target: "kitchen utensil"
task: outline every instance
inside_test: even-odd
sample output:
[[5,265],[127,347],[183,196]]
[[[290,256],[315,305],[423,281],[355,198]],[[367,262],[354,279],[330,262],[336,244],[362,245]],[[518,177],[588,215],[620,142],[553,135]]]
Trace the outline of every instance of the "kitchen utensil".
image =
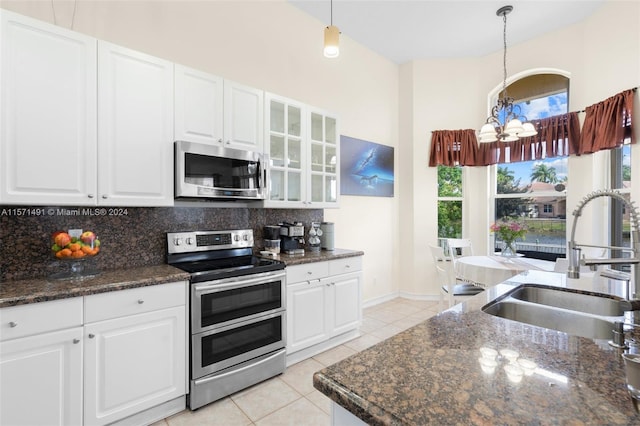
[[321,243],[321,248],[330,251],[334,250],[334,223],[330,222],[322,222],[320,226],[320,230],[323,236]]

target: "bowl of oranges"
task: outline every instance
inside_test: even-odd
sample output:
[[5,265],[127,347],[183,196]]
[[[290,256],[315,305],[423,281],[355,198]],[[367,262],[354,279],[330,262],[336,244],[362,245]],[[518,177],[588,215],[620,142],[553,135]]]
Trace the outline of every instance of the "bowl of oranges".
[[62,261],[68,261],[68,270],[55,273],[48,277],[58,280],[65,279],[78,279],[80,280],[98,275],[99,271],[85,266],[83,261],[96,256],[100,251],[100,242],[96,235],[93,231],[84,231],[78,229],[67,232],[63,231],[57,231],[52,234],[52,244],[51,249],[56,258]]
[[100,242],[96,235],[93,231],[85,231],[81,233],[71,233],[63,231],[57,231],[52,234],[53,245],[51,249],[57,259],[64,260],[79,260],[95,256],[100,252]]

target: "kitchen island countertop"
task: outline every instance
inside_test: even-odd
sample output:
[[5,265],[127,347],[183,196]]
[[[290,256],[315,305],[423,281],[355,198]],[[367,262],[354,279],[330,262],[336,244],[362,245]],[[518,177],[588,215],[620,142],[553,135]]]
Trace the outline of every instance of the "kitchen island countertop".
[[[606,340],[592,340],[489,315],[480,310],[483,306],[523,283],[537,283],[561,287],[572,287],[563,274],[530,271],[492,288],[473,298],[348,358],[315,373],[313,380],[315,388],[355,416],[372,425],[424,425],[429,424],[502,425],[560,424],[581,425],[617,425],[640,424],[640,416],[635,411],[626,389],[622,352],[609,346]],[[538,367],[533,374],[521,376],[520,381],[507,375],[508,360],[499,355],[494,369],[480,365],[481,347],[515,350],[520,357],[535,362]],[[597,288],[588,288],[594,292],[607,292]]]
[[190,274],[168,265],[154,265],[156,266],[140,267],[127,269],[103,271],[99,275],[83,279],[61,280],[54,280],[45,278],[9,281],[0,283],[0,308],[6,307],[83,296],[127,289],[189,280]]

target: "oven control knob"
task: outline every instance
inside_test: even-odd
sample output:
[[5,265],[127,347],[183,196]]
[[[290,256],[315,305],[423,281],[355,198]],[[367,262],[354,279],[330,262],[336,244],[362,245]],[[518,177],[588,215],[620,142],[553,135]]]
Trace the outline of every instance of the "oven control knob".
[[192,237],[188,237],[186,240],[186,244],[189,245],[193,245],[193,239]]
[[234,241],[238,241],[240,240],[240,236],[236,234],[235,236],[234,234]]
[[182,244],[182,238],[175,238],[174,241],[174,245],[179,246]]
[[247,234],[243,234],[243,239],[244,241],[248,241],[248,239],[249,239]]

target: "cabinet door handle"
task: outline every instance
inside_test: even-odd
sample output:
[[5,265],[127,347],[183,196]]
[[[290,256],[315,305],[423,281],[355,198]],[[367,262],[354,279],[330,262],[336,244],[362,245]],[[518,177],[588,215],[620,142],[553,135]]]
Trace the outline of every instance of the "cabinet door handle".
[[13,328],[17,327],[18,323],[17,322],[11,321],[10,323],[9,321],[9,325],[12,329]]
[[219,140],[218,138],[218,143],[223,143],[223,139],[221,137]]
[[92,339],[96,336],[95,335],[90,333],[88,336],[91,340]]
[[73,341],[74,344],[78,344],[80,341],[80,339],[74,338]]
[[103,199],[107,199],[108,197],[109,196],[105,194],[103,195],[102,196]]
[[351,267],[348,263],[346,266],[345,264],[345,268],[348,269]]
[[94,198],[94,195],[92,194],[88,194],[88,198]]
[[140,299],[136,302],[139,304],[143,304],[144,302],[144,300],[142,299]]

